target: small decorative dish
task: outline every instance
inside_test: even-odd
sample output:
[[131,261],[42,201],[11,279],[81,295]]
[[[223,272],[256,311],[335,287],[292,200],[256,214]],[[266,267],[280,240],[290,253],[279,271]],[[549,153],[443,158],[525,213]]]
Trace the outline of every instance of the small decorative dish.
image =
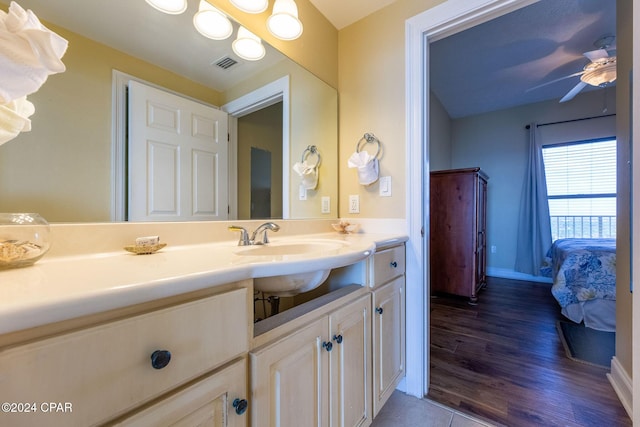
[[340,233],[345,234],[350,234],[355,233],[357,232],[359,228],[359,224],[355,224],[347,222],[341,222],[337,224],[332,224],[333,229]]
[[151,254],[155,253],[166,246],[166,243],[159,243],[152,245],[130,245],[123,247],[127,251],[139,255]]

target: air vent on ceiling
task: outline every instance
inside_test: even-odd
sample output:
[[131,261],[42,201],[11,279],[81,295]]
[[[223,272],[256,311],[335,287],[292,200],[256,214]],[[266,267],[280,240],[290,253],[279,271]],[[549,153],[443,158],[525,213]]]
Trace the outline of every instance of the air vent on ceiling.
[[233,66],[237,64],[239,62],[227,56],[224,57],[214,62],[215,65],[225,70],[226,70]]

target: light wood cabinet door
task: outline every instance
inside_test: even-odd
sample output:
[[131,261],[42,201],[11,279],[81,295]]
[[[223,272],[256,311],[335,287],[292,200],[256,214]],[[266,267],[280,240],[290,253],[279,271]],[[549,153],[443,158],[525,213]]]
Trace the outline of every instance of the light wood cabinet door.
[[162,426],[181,427],[206,426],[213,427],[244,427],[248,426],[247,399],[247,368],[246,357],[237,362],[156,403],[113,425],[131,427],[158,427]]
[[250,353],[251,369],[251,418],[253,427],[268,426],[272,427],[329,426],[329,386],[328,375],[329,353],[323,345],[329,343],[327,317],[324,316],[286,337]]
[[373,291],[373,310],[372,314],[373,322],[373,412],[374,418],[396,387],[400,379],[404,376],[405,366],[405,278],[402,276]]
[[331,406],[331,427],[344,427],[365,426],[370,424],[372,420],[371,393],[371,345],[370,341],[371,331],[371,300],[370,295],[366,295],[332,313],[329,318],[330,330],[333,346],[330,357]]
[[[0,350],[0,388],[7,400],[18,402],[70,402],[73,411],[65,413],[65,417],[54,417],[40,410],[26,418],[19,413],[0,413],[0,425],[25,426],[29,427],[37,424],[50,426],[95,425],[120,416],[189,382],[238,357],[248,351],[249,322],[247,289],[242,288],[186,303],[18,346]],[[154,361],[157,354],[163,357]]]

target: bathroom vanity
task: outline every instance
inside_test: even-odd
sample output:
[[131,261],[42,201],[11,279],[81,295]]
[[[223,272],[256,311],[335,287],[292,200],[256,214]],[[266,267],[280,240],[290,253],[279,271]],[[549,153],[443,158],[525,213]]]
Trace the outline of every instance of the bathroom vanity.
[[162,425],[271,426],[368,426],[404,375],[404,237],[392,235],[340,235],[333,233],[320,238],[346,240],[355,253],[345,254],[345,263],[331,271],[321,294],[254,325],[254,281],[260,275],[296,273],[304,263],[292,256],[269,266],[237,259],[226,243],[180,247],[144,257],[117,253],[64,257],[46,261],[26,269],[0,272],[0,394],[5,405],[0,416],[0,424],[16,426]]

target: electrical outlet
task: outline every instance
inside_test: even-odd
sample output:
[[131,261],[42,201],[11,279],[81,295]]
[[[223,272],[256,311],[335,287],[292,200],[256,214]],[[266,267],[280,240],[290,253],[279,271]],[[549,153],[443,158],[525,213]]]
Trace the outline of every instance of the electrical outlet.
[[307,191],[304,185],[300,184],[299,189],[299,200],[302,201],[306,201],[307,199]]
[[360,213],[359,204],[359,195],[350,195],[349,198],[349,213]]
[[321,198],[321,213],[326,214],[330,213],[331,212],[330,203],[330,197],[328,196],[324,196],[322,197]]
[[495,245],[491,245],[490,249],[491,251],[491,253],[496,253],[497,251],[497,246]]

